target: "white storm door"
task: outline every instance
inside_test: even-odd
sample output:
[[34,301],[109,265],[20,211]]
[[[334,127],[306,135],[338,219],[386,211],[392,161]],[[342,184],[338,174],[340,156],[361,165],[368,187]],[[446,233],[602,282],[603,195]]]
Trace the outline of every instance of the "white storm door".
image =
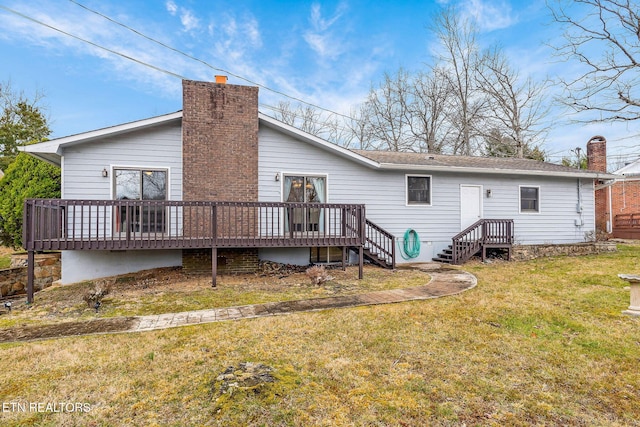
[[474,185],[461,185],[460,188],[461,223],[461,230],[465,229],[477,221],[482,218],[482,186]]

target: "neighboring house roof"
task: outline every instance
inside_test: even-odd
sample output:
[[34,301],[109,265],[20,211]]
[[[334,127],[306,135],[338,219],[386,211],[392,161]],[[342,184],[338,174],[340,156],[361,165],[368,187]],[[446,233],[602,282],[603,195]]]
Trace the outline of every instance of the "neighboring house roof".
[[638,159],[631,163],[630,163],[623,167],[613,172],[613,174],[618,175],[622,175],[626,177],[639,176],[640,176],[640,159]]
[[[359,150],[349,150],[279,121],[260,112],[259,119],[261,124],[274,129],[322,149],[360,164],[376,169],[427,171],[455,171],[493,174],[558,176],[582,178],[613,179],[615,175],[586,170],[580,170],[555,164],[526,159],[441,155],[425,153],[415,153]],[[173,113],[69,136],[22,147],[21,150],[43,160],[57,165],[61,164],[62,148],[165,124],[182,119],[182,111]]]

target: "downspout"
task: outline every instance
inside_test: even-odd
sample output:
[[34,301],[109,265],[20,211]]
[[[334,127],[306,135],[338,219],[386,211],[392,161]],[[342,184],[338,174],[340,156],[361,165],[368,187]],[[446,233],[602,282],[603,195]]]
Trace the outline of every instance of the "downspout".
[[607,189],[608,208],[609,212],[609,219],[607,222],[607,228],[606,226],[607,233],[612,233],[613,218],[612,207],[612,197],[611,186],[608,186]]

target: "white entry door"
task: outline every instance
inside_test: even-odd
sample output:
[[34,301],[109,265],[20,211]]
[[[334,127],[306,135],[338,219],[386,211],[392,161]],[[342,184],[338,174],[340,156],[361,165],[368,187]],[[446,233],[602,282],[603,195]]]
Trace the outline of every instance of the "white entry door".
[[477,221],[482,218],[482,186],[476,185],[461,185],[460,188],[461,223],[461,230],[465,229]]

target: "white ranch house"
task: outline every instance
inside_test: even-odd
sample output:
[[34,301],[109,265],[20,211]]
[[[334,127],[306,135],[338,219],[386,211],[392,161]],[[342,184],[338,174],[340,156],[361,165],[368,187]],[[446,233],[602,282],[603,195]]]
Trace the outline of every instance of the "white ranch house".
[[[340,248],[362,248],[365,242],[330,239],[352,230],[345,220],[356,212],[352,206],[363,206],[366,218],[393,235],[394,262],[430,261],[448,248],[454,236],[481,219],[509,220],[509,245],[585,242],[595,231],[594,180],[612,178],[606,174],[524,159],[451,156],[422,153],[373,152],[348,150],[285,124],[257,111],[257,88],[227,84],[184,81],[183,111],[70,136],[24,147],[26,153],[62,167],[62,203],[54,202],[31,233],[37,244],[27,250],[62,249],[62,283],[67,283],[164,266],[194,265],[192,260],[208,256],[213,269],[244,267],[246,250],[253,253],[249,258],[301,264],[342,259]],[[251,248],[238,240],[223,247],[216,243],[188,246],[132,247],[102,243],[83,247],[77,242],[122,234],[127,230],[141,236],[174,232],[174,237],[184,235],[187,219],[173,220],[184,208],[158,204],[163,201],[256,202],[256,223],[250,226],[262,233],[270,226],[290,235],[300,232],[312,240],[273,244],[260,240]],[[404,236],[408,229],[417,232],[421,246],[418,256],[408,261],[397,255],[404,246]],[[72,214],[70,200],[76,206],[87,200],[106,202]],[[80,236],[74,226],[93,214],[96,226],[81,224],[87,234]],[[342,234],[328,234],[334,222],[342,221]],[[219,211],[210,218],[220,229]],[[56,229],[38,235],[37,227]],[[358,260],[358,250],[351,253],[351,260]],[[264,225],[269,214],[271,225]],[[292,208],[285,203],[300,203]]]

